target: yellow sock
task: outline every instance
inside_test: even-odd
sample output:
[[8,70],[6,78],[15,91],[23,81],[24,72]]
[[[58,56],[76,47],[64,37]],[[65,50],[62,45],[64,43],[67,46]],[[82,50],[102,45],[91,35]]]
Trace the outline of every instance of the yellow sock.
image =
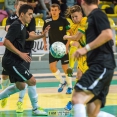
[[70,47],[69,58],[69,66],[72,68],[74,68],[75,61],[73,57],[73,54],[76,52],[77,48],[78,47],[72,46]]

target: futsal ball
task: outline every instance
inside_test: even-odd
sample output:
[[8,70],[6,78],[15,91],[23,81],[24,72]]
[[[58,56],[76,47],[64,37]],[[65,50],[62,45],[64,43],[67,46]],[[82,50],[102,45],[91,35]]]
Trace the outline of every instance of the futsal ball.
[[53,57],[56,58],[62,58],[66,53],[66,48],[65,44],[64,44],[61,42],[55,42],[51,45],[50,50],[50,52]]

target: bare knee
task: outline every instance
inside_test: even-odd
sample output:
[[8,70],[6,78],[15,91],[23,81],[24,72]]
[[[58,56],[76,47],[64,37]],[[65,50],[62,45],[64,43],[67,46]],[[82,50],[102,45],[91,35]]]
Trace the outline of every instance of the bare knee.
[[25,88],[25,83],[19,84],[20,83],[16,83],[16,87],[20,90],[24,90]]
[[29,86],[33,86],[36,85],[36,81],[34,77],[33,76],[27,81],[26,82]]
[[5,80],[6,80],[10,77],[7,75],[2,75],[2,79]]
[[50,65],[50,69],[52,73],[55,73],[57,70],[58,69],[54,66]]

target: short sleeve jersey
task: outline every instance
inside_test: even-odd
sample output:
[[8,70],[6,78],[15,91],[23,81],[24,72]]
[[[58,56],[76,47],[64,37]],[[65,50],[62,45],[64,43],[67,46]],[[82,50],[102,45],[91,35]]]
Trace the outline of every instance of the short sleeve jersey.
[[[97,8],[93,10],[88,16],[87,24],[87,28],[85,32],[86,34],[86,42],[87,44],[93,41],[100,35],[103,30],[110,29],[110,24],[106,15],[107,14],[105,14],[99,9]],[[115,63],[114,56],[112,48],[113,42],[112,40],[111,40],[107,42],[101,46],[95,49],[88,52],[87,57],[87,62],[89,67],[94,64],[99,64],[105,68],[107,68],[111,69],[115,68]]]
[[71,32],[72,30],[73,34],[76,34],[78,31],[82,33],[83,35],[79,41],[80,44],[83,48],[86,44],[85,30],[86,28],[87,17],[83,17],[80,22],[81,23],[76,24],[72,24],[71,28]]
[[[24,51],[25,41],[29,36],[29,35],[26,29],[26,26],[23,25],[19,19],[15,21],[10,25],[10,26],[6,35],[5,38],[9,40],[14,46],[16,48],[20,51],[23,52]],[[6,48],[4,56],[6,59],[13,59],[19,61],[17,60],[22,61],[22,59],[17,55],[10,51]]]
[[[35,19],[33,17],[31,21],[26,27],[26,28],[28,32],[35,31],[36,24],[35,23]],[[14,14],[9,17],[8,18],[6,22],[6,26],[9,25],[11,25],[14,21],[18,19],[18,16],[15,14]],[[32,49],[34,44],[34,41],[26,41],[25,44],[25,49]]]
[[46,26],[50,25],[51,29],[50,27],[49,34],[49,41],[50,45],[57,41],[63,42],[65,44],[68,42],[65,40],[63,40],[63,36],[66,35],[67,30],[71,29],[70,28],[69,24],[70,26],[69,22],[64,18],[60,17],[56,20],[52,20],[52,18],[48,19],[46,19],[44,23],[43,30],[44,30]]

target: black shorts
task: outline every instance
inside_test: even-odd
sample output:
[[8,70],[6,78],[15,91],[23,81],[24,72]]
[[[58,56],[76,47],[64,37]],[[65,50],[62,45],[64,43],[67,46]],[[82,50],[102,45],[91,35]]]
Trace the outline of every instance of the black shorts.
[[[30,68],[30,62],[23,61],[23,65],[29,70]],[[26,49],[25,52],[30,54],[29,55],[31,58],[32,56],[31,49]]]
[[108,93],[110,84],[113,76],[114,70],[105,68],[101,67],[103,66],[98,65],[94,65],[90,67],[89,68],[82,76],[80,80],[76,83],[75,88],[74,86],[75,91],[81,90],[86,91],[84,90],[89,90],[95,95],[93,99],[92,100],[91,99],[89,103],[94,101],[94,100],[98,99],[102,101],[102,107],[104,107],[106,101],[106,97]]
[[54,58],[51,54],[50,52],[49,55],[49,63],[50,63],[61,60],[61,64],[64,65],[65,64],[69,64],[69,56],[70,55],[66,54],[61,58]]
[[[23,61],[23,64],[29,71],[30,67],[30,62]],[[23,52],[29,53],[29,56],[32,57],[32,54],[30,49],[28,49]],[[7,71],[4,69],[2,71],[2,75],[9,75]]]
[[4,61],[3,59],[2,67],[3,65],[3,69],[7,72],[5,73],[8,73],[11,83],[14,83],[20,81],[18,82],[23,82],[29,80],[32,76],[32,75],[29,71],[23,64],[23,63],[16,61],[11,60],[7,61],[6,60]]

